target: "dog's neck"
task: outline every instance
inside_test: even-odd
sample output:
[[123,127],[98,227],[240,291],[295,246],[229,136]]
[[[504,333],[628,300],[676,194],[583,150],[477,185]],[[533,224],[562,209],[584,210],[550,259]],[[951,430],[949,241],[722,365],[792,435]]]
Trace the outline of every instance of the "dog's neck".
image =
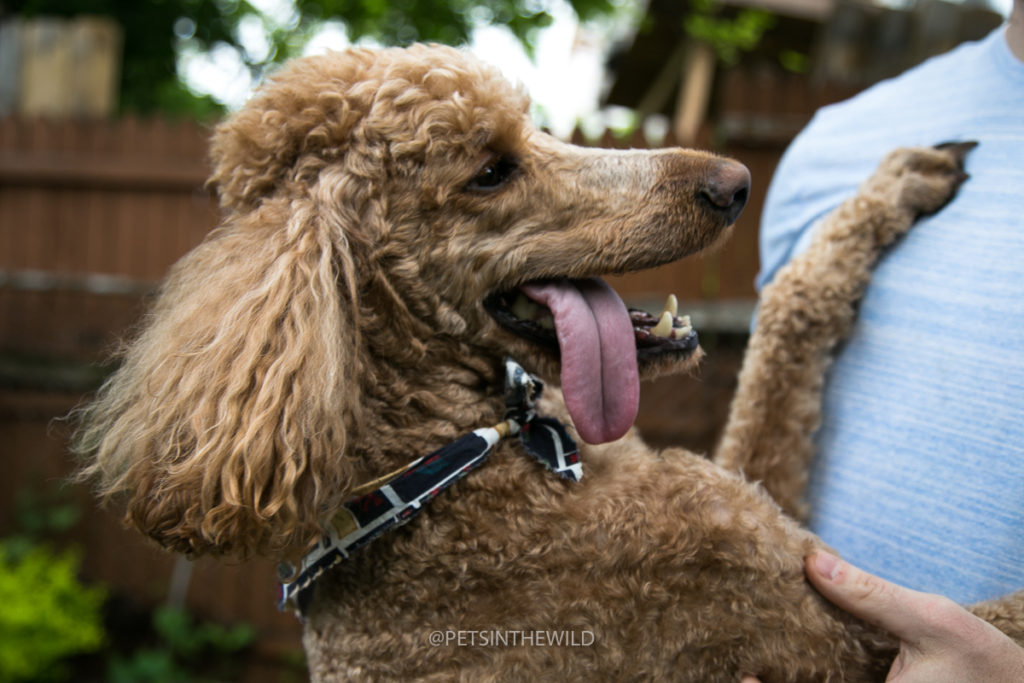
[[357,438],[351,446],[359,455],[360,466],[359,481],[366,481],[394,470],[474,429],[495,424],[502,419],[504,408],[502,393],[502,365],[500,359],[490,359],[448,340],[438,339],[426,343],[421,357],[413,364],[397,363],[376,356],[363,367],[370,369],[362,378],[362,418]]

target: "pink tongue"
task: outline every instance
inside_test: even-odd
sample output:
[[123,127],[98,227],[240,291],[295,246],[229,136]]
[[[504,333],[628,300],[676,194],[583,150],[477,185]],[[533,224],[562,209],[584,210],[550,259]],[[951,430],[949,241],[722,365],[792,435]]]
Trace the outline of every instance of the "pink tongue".
[[522,289],[531,299],[548,307],[553,315],[561,353],[561,381],[565,401],[579,434],[585,442],[597,444],[615,440],[623,436],[633,424],[638,413],[639,387],[635,339],[632,323],[625,305],[616,293],[600,279],[592,279],[523,285]]

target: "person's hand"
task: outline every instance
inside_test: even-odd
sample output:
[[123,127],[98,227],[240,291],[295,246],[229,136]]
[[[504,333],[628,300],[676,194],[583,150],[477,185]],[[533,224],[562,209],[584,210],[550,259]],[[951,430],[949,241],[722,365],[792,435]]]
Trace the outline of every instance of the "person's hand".
[[896,585],[861,570],[824,551],[818,551],[806,559],[806,573],[810,581],[824,597],[851,614],[886,630],[901,640],[899,652],[888,674],[887,681],[903,683],[922,682],[934,683],[951,682],[1021,683],[1024,679],[1024,650],[998,629],[973,615],[947,598],[918,592]]
[[[900,640],[900,649],[886,680],[895,683],[939,683],[950,682],[1021,683],[1024,679],[1024,650],[1002,632],[944,597],[917,592],[891,583],[861,570],[824,551],[818,551],[806,559],[806,575],[824,597],[851,614],[888,631]],[[741,683],[760,683],[755,676],[743,675]]]

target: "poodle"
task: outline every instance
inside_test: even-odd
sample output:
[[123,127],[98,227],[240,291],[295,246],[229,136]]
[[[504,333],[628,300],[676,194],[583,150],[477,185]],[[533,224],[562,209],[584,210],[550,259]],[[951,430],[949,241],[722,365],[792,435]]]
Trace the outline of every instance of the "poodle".
[[[893,638],[829,605],[805,582],[802,559],[823,543],[800,526],[801,498],[827,353],[850,326],[856,303],[879,251],[908,229],[917,215],[937,210],[959,186],[966,145],[897,151],[821,229],[811,250],[794,261],[765,293],[725,435],[713,459],[677,448],[653,451],[632,428],[641,379],[694,369],[701,355],[695,331],[669,304],[659,316],[629,309],[599,276],[654,267],[722,241],[746,201],[750,173],[735,161],[694,150],[608,151],[566,145],[530,125],[527,96],[465,53],[441,46],[414,46],[408,49],[358,50],[293,61],[217,129],[212,142],[213,175],[224,213],[222,225],[175,265],[118,369],[82,413],[75,444],[102,498],[123,508],[125,520],[165,547],[187,555],[268,555],[283,560],[286,595],[297,591],[311,676],[317,680],[631,680],[734,681],[752,671],[765,681],[870,680],[883,676],[897,649]],[[1018,640],[1024,640],[1024,593],[972,609]],[[469,437],[487,444],[408,497],[399,490],[427,476]],[[362,533],[356,546],[336,543]]]

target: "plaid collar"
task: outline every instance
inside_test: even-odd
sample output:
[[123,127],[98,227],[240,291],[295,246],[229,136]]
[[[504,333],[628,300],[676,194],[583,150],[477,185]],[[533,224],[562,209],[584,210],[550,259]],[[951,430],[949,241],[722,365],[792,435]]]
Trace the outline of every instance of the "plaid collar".
[[578,482],[583,476],[577,447],[561,423],[554,419],[536,416],[535,403],[543,389],[543,383],[512,360],[506,359],[505,397],[506,409],[504,421],[495,426],[478,429],[390,474],[361,486],[325,526],[325,534],[315,548],[305,555],[298,566],[285,562],[278,567],[281,584],[280,610],[291,606],[301,618],[308,606],[314,583],[322,574],[383,533],[409,521],[434,497],[486,461],[494,446],[503,438],[517,435],[526,452],[562,478]]

